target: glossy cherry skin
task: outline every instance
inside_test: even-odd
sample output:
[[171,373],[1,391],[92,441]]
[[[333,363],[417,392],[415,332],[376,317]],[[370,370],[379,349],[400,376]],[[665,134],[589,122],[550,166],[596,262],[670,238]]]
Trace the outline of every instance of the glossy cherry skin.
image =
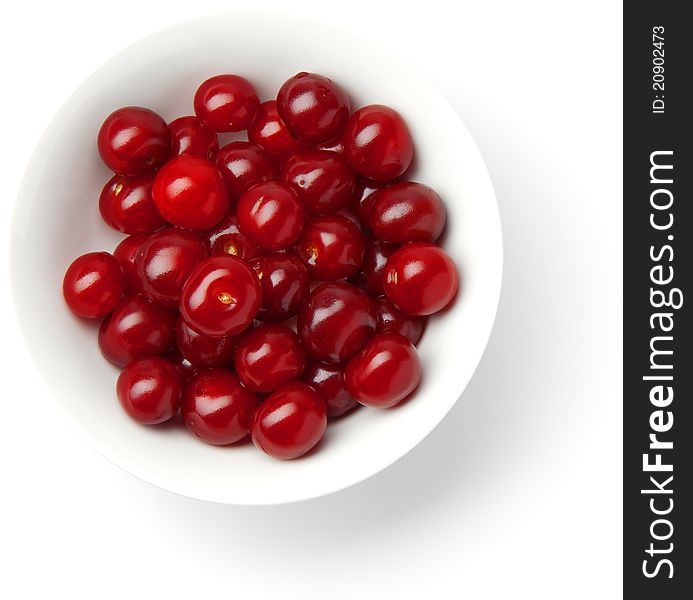
[[316,391],[304,383],[294,382],[281,387],[262,403],[256,411],[251,430],[252,440],[256,447],[275,458],[282,459],[293,459],[302,456],[315,446],[323,437],[327,424],[325,403]]
[[310,279],[307,269],[299,259],[291,255],[280,253],[273,253],[262,257],[252,259],[249,263],[259,278],[262,291],[261,307],[256,316],[259,320],[276,322],[285,320],[296,314],[309,292]]
[[255,411],[259,404],[258,400],[254,393],[242,386],[238,379],[226,369],[205,369],[194,375],[185,387],[181,408],[181,413],[188,430],[200,440],[213,445],[228,445],[239,441],[248,435]]
[[227,255],[210,257],[201,262],[189,277],[182,290],[180,305],[180,312],[187,325],[198,333],[213,337],[223,337],[235,335],[250,325],[260,306],[261,294],[260,285],[257,277],[250,267],[237,257]]
[[168,126],[171,133],[172,141],[171,150],[170,154],[171,158],[184,154],[191,154],[208,160],[212,160],[219,148],[218,138],[215,132],[205,126],[200,119],[194,116],[184,116],[170,122]]
[[370,295],[375,297],[383,294],[383,285],[382,287],[385,266],[390,256],[398,249],[399,245],[385,243],[368,237],[365,247],[362,266],[362,278],[364,290]]
[[334,213],[345,207],[351,199],[354,192],[355,182],[355,175],[353,170],[344,158],[332,152],[312,150],[298,153],[287,159],[282,169],[281,180],[295,191],[303,203],[306,214],[311,215],[320,215]]
[[360,405],[346,390],[344,379],[344,366],[327,364],[315,361],[309,364],[304,371],[302,380],[315,389],[319,393],[326,405],[327,416],[331,418],[338,417]]
[[221,172],[209,161],[186,153],[170,160],[160,169],[155,178],[152,189],[153,198],[157,208],[166,221],[179,227],[196,230],[212,228],[225,216],[229,203],[228,194]]
[[247,236],[240,231],[235,211],[231,211],[213,228],[200,233],[201,237],[206,243],[208,250],[211,255],[229,255],[236,256],[246,261],[261,255],[264,251]]
[[358,174],[377,181],[388,181],[400,176],[407,170],[413,159],[413,143],[407,126],[400,114],[393,109],[382,105],[369,105],[356,111],[351,117],[344,133],[345,155]]
[[232,364],[239,336],[212,337],[200,334],[189,327],[180,316],[176,323],[175,331],[176,345],[184,357],[195,367],[220,367]]
[[274,99],[261,104],[251,125],[248,129],[248,138],[250,142],[262,148],[269,154],[278,160],[283,161],[297,152],[308,149],[309,145],[304,141],[298,139],[293,136],[277,111],[277,104]]
[[281,87],[277,96],[277,111],[293,135],[305,141],[315,144],[332,140],[341,134],[349,118],[350,102],[346,92],[328,78],[312,73],[301,72],[286,81]]
[[343,283],[330,283],[321,285],[313,290],[299,313],[297,324],[298,334],[305,349],[315,359],[329,363],[341,363],[358,351],[375,332],[377,317],[374,305],[366,293],[349,284]]
[[332,140],[315,145],[316,150],[329,151],[338,154],[342,156],[345,154],[344,142],[341,136]]
[[255,392],[272,392],[284,384],[297,380],[302,373],[306,362],[305,352],[296,334],[285,326],[274,324],[265,324],[254,329],[243,336],[238,344],[234,361],[236,373],[244,385]]
[[421,363],[415,348],[407,338],[396,333],[381,333],[372,338],[358,354],[350,360],[345,369],[345,385],[350,394],[360,403],[370,407],[385,408],[397,405],[414,391],[420,382],[422,371]]
[[230,200],[234,202],[246,191],[251,187],[257,184],[275,180],[277,176],[277,172],[274,162],[260,147],[250,143],[241,141],[236,141],[223,146],[216,155],[215,162],[223,177],[228,191]]
[[104,163],[115,173],[126,176],[136,176],[153,171],[164,163],[169,156],[171,144],[171,136],[165,121],[156,113],[146,108],[130,106],[118,109],[109,115],[102,124],[98,134],[98,149]]
[[135,177],[128,177],[116,175],[109,180],[102,190],[99,200],[99,210],[104,221],[112,228],[127,234],[145,234],[150,233],[164,226],[165,222],[153,202],[151,190],[154,177],[152,173]]
[[309,219],[304,226],[301,236],[296,245],[297,254],[305,263],[309,273],[314,279],[326,281],[335,281],[349,277],[357,273],[361,267],[365,245],[365,238],[356,224],[349,219],[341,215],[328,215]]
[[196,114],[208,128],[216,132],[233,132],[247,129],[252,122],[260,104],[258,96],[252,84],[244,78],[236,75],[223,74],[209,78],[200,85],[194,96],[194,109]]
[[349,208],[357,218],[362,227],[369,228],[369,218],[371,207],[377,191],[388,185],[386,182],[376,182],[361,177],[357,177],[354,193],[349,204]]
[[416,182],[400,182],[382,189],[374,195],[369,216],[369,227],[375,237],[384,241],[396,243],[417,242],[435,242],[440,236],[446,223],[446,210],[441,198],[432,188]]
[[121,405],[127,414],[136,421],[142,424],[152,425],[167,421],[173,416],[180,406],[182,389],[182,377],[174,365],[165,359],[157,357],[148,357],[135,360],[125,367],[118,377],[116,387],[117,396]]
[[410,340],[412,344],[416,345],[422,337],[426,322],[426,317],[411,316],[402,312],[383,296],[374,300],[377,313],[377,320],[376,333],[390,332],[399,334]]
[[117,259],[107,252],[93,252],[82,255],[73,261],[67,269],[63,279],[63,295],[68,306],[73,313],[79,316],[87,318],[100,318],[112,311],[124,295],[126,282],[125,276]]
[[169,228],[152,235],[139,247],[135,261],[135,272],[140,282],[141,289],[149,299],[160,305],[172,308],[177,308],[183,285],[192,271],[207,255],[206,248],[203,242],[194,234],[188,231]]
[[294,191],[284,184],[276,182],[269,182],[255,186],[243,194],[238,202],[236,213],[240,230],[254,241],[258,246],[268,251],[275,251],[287,248],[295,242],[301,231],[304,219],[304,212],[303,205]]
[[178,348],[174,348],[169,352],[164,355],[164,358],[173,364],[176,368],[181,376],[183,383],[185,383],[190,380],[190,378],[198,372],[198,368],[194,365],[182,354]]

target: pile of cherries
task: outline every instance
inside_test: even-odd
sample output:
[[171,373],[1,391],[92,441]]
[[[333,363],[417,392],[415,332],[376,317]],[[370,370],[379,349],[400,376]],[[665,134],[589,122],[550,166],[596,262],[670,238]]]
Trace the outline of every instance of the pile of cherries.
[[[105,223],[128,236],[111,253],[95,251],[76,258],[64,274],[63,291],[68,307],[81,318],[102,318],[97,340],[104,358],[123,369],[117,380],[117,396],[127,414],[142,424],[161,424],[180,411],[186,427],[202,441],[217,445],[233,444],[250,434],[255,445],[271,456],[288,460],[305,454],[321,440],[329,417],[337,417],[357,406],[392,407],[407,398],[420,383],[421,365],[415,346],[423,332],[426,316],[445,308],[457,293],[458,277],[453,261],[436,243],[446,224],[445,206],[436,192],[423,184],[401,180],[413,159],[413,143],[406,123],[393,108],[370,104],[351,113],[348,95],[330,79],[303,71],[282,84],[276,99],[261,103],[250,81],[235,75],[218,75],[203,82],[194,95],[194,114],[167,122],[146,108],[124,107],[107,116],[98,134],[98,149],[105,164],[115,173],[102,190],[98,207]],[[248,141],[233,141],[220,148],[217,133],[247,131]]]

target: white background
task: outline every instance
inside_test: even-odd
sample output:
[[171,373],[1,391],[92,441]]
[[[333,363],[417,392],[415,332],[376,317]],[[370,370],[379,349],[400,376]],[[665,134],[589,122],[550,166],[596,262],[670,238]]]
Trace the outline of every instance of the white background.
[[[0,408],[0,597],[9,599],[70,597],[76,599],[217,597],[307,599],[609,599],[621,596],[622,226],[622,71],[621,3],[590,0],[571,4],[552,1],[428,2],[261,2],[264,8],[319,15],[368,32],[420,67],[452,101],[481,147],[496,187],[504,229],[506,271],[499,315],[486,355],[458,406],[422,444],[394,466],[363,484],[329,497],[295,505],[264,508],[242,508],[201,503],[158,490],[123,473],[91,450],[72,429],[34,373],[13,319],[7,271],[7,241],[13,203],[22,172],[41,133],[66,96],[98,65],[123,47],[157,29],[190,17],[242,7],[239,2],[75,2],[16,3],[0,22],[2,77],[0,147],[2,247],[0,289]],[[36,293],[57,293],[36,281]]]

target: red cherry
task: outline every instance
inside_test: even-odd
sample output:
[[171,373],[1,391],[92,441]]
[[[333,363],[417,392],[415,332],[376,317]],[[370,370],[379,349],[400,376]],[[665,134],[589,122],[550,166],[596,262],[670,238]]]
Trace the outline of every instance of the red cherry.
[[397,333],[409,339],[412,343],[416,345],[422,336],[425,326],[426,318],[407,315],[395,307],[390,301],[385,298],[376,298],[374,301],[377,313],[377,320],[376,333],[381,333],[388,332]]
[[165,121],[156,113],[148,109],[139,107],[123,107],[110,114],[103,123],[98,134],[98,149],[104,163],[114,172],[126,176],[137,176],[154,170],[163,164],[170,154],[171,137]]
[[236,256],[244,260],[249,260],[260,255],[263,251],[250,238],[241,232],[238,226],[238,221],[235,212],[229,212],[215,227],[200,233],[201,237],[205,240],[210,254],[213,255],[229,255]]
[[171,133],[172,141],[171,150],[170,154],[171,158],[184,154],[191,154],[205,159],[212,160],[219,147],[218,139],[216,133],[204,125],[201,120],[193,116],[185,116],[174,120],[168,126]]
[[264,149],[265,151],[279,160],[284,160],[295,153],[310,148],[306,142],[294,138],[281,118],[277,110],[277,104],[274,99],[261,104],[254,121],[248,129],[248,140]]
[[258,405],[258,400],[252,392],[243,387],[235,376],[225,369],[208,369],[199,372],[190,380],[184,391],[181,409],[181,413],[188,430],[201,440],[212,445],[227,445],[237,442],[247,436],[251,426],[254,413]]
[[366,293],[346,283],[330,283],[321,285],[313,290],[299,313],[297,327],[299,336],[307,352],[320,361],[331,363],[342,363],[360,349],[369,338],[374,335],[377,317],[373,303]]
[[304,209],[295,192],[282,183],[270,182],[255,186],[243,194],[238,202],[237,211],[237,217],[240,230],[262,248],[269,251],[281,250],[290,246],[294,243],[300,234],[304,218]]
[[184,154],[169,161],[160,169],[155,178],[152,189],[153,198],[157,208],[163,217],[171,224],[188,229],[208,229],[217,224],[226,213],[229,204],[228,195],[222,175],[213,163],[193,155]]
[[133,293],[141,291],[141,283],[135,271],[135,261],[137,252],[142,243],[149,238],[145,235],[132,235],[125,238],[118,244],[113,252],[113,256],[117,259],[125,276],[125,293]]
[[206,249],[203,242],[192,232],[170,228],[152,235],[139,247],[135,262],[135,271],[140,281],[142,290],[149,299],[163,306],[171,308],[177,308],[182,287],[192,271],[206,256]]
[[194,97],[194,109],[196,114],[206,126],[216,132],[233,132],[247,129],[251,123],[260,104],[256,91],[249,81],[238,75],[224,74],[211,77],[202,83],[197,90]]
[[138,177],[128,177],[116,175],[109,180],[102,190],[99,200],[99,210],[104,221],[112,228],[127,234],[143,234],[150,233],[164,226],[165,222],[154,204],[151,193],[154,174],[146,174]]
[[363,176],[378,181],[387,181],[402,175],[409,167],[413,158],[413,143],[407,126],[400,114],[393,109],[382,105],[370,105],[360,109],[351,116],[344,133],[345,155],[356,171]]
[[66,302],[71,311],[80,317],[93,318],[103,317],[113,310],[123,296],[125,288],[125,277],[118,261],[110,254],[106,252],[91,252],[83,255],[74,260],[68,268],[63,278],[63,294]]
[[344,143],[343,138],[341,136],[329,141],[320,143],[315,146],[316,150],[329,151],[337,154],[343,156],[345,153]]
[[234,360],[236,373],[245,386],[256,392],[271,392],[283,385],[299,378],[305,366],[305,353],[296,334],[288,328],[281,325],[266,324],[260,326],[243,336],[238,345]]
[[180,311],[188,326],[199,333],[214,337],[224,337],[239,333],[251,324],[259,308],[261,291],[257,276],[241,259],[227,255],[210,257],[201,262],[191,274],[184,286],[181,294]]
[[387,182],[375,182],[358,176],[356,181],[355,190],[349,205],[350,210],[354,213],[362,227],[369,228],[369,217],[373,201],[375,198],[375,192],[387,185]]
[[362,263],[365,244],[365,238],[357,225],[347,218],[341,215],[327,215],[320,217],[313,217],[307,221],[296,247],[297,253],[306,265],[309,272],[312,277],[319,280],[329,281],[343,279],[358,273]]
[[164,355],[164,358],[173,364],[176,368],[181,376],[183,383],[187,382],[199,369],[194,365],[176,348]]
[[419,384],[422,372],[421,363],[415,348],[407,338],[395,333],[381,333],[372,338],[358,355],[350,360],[345,369],[345,380],[346,388],[357,401],[367,406],[382,408],[395,406],[407,397]]
[[317,362],[313,362],[306,367],[302,379],[319,393],[326,405],[327,416],[332,418],[340,416],[360,405],[349,393],[346,389],[344,381],[344,365],[333,365]]
[[369,218],[369,227],[375,237],[383,241],[399,243],[422,241],[433,242],[439,238],[444,228],[446,220],[445,206],[437,193],[430,187],[414,182],[401,182],[382,189],[373,198]]
[[306,268],[301,261],[291,255],[279,253],[275,253],[253,259],[249,263],[259,278],[262,291],[262,302],[256,318],[263,321],[283,321],[296,314],[309,292],[310,279]]
[[399,247],[394,244],[390,244],[369,238],[366,242],[362,266],[363,276],[363,287],[367,293],[375,297],[383,294],[383,277],[386,263],[388,259]]
[[173,343],[173,330],[176,316],[174,312],[154,304],[140,293],[124,297],[107,318],[103,321],[99,330],[98,341],[102,353],[106,359],[118,366],[123,367],[138,358],[163,355],[170,349]]
[[117,395],[121,405],[129,416],[139,423],[151,425],[167,421],[174,415],[180,405],[182,386],[181,376],[175,366],[163,358],[155,357],[149,357],[136,360],[129,364],[119,375],[116,386]]
[[323,437],[327,423],[325,404],[317,392],[306,384],[295,382],[281,387],[262,403],[256,411],[251,430],[252,440],[256,447],[273,457],[280,459],[292,459],[302,456],[315,446]]
[[235,201],[246,191],[254,185],[274,180],[277,175],[275,165],[267,154],[259,147],[244,141],[236,141],[223,146],[216,155],[215,162],[224,178],[231,202]]
[[350,104],[347,94],[330,79],[316,74],[301,72],[286,81],[280,88],[277,98],[277,110],[291,132],[297,137],[308,142],[317,143],[328,141],[340,136],[349,118]]
[[440,311],[452,301],[458,289],[458,275],[454,262],[446,252],[433,244],[423,243],[413,243],[398,249],[387,261],[383,282],[383,287],[386,297],[401,310],[410,315],[424,316]]
[[186,324],[180,316],[176,323],[175,332],[176,344],[183,356],[193,365],[197,367],[220,367],[232,364],[238,340],[238,336],[218,337],[212,337],[197,333]]
[[352,168],[342,157],[332,152],[311,150],[295,154],[286,161],[282,169],[281,179],[295,191],[303,203],[306,214],[313,215],[334,213],[345,207],[349,202],[353,194],[355,185],[355,175]]

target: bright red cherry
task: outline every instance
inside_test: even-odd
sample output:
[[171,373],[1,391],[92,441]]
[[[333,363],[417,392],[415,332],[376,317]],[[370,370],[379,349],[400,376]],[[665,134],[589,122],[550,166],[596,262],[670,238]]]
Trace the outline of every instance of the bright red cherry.
[[383,287],[386,297],[401,310],[410,315],[424,316],[440,311],[452,301],[457,291],[459,283],[456,267],[453,261],[445,251],[435,245],[426,243],[413,243],[401,247],[387,261],[383,282]]
[[357,273],[361,267],[365,245],[365,238],[361,231],[355,223],[343,215],[327,215],[309,219],[305,225],[296,247],[297,254],[304,261],[311,276],[316,279],[326,281],[335,281],[349,277]]
[[328,78],[312,73],[301,72],[286,81],[280,88],[277,98],[277,111],[290,130],[296,137],[311,143],[327,142],[339,136],[342,132],[349,118],[350,102],[346,92]]
[[172,158],[183,154],[191,154],[205,159],[212,160],[219,147],[218,139],[216,133],[204,125],[200,119],[194,116],[184,116],[170,122],[168,126],[172,136],[171,155]]
[[197,373],[198,368],[194,365],[176,348],[164,355],[164,358],[173,364],[176,368],[181,376],[183,382],[185,383],[189,381],[191,377]]
[[351,117],[344,133],[345,155],[357,172],[363,176],[378,181],[387,181],[400,176],[407,170],[413,160],[413,143],[407,126],[400,114],[393,109],[382,105],[369,105],[356,111]]
[[150,233],[164,226],[165,221],[158,211],[152,199],[151,190],[154,177],[152,173],[135,177],[128,177],[116,175],[109,180],[102,190],[99,200],[99,208],[102,218],[110,227],[127,234],[143,234]]
[[375,192],[387,185],[387,182],[375,182],[358,176],[356,181],[355,190],[349,205],[349,209],[354,213],[362,227],[369,228],[369,217],[373,201],[375,198]]
[[323,437],[327,423],[325,404],[320,396],[314,389],[303,383],[294,382],[281,387],[264,401],[255,412],[251,433],[253,442],[258,448],[274,458],[283,459],[292,459],[302,456],[315,446]]
[[363,259],[362,272],[363,287],[367,293],[375,297],[383,294],[383,287],[382,285],[385,266],[389,258],[399,247],[394,244],[390,244],[370,238],[366,241]]
[[68,268],[63,278],[63,294],[66,302],[71,311],[80,317],[93,318],[103,317],[113,310],[123,296],[126,283],[124,274],[117,259],[107,252],[91,252],[83,255],[74,260]]
[[105,358],[117,366],[123,367],[138,358],[163,355],[172,347],[174,336],[175,313],[153,303],[140,293],[124,297],[111,313],[102,323],[99,330],[98,341],[100,349]]
[[303,203],[306,214],[315,215],[334,213],[345,207],[349,202],[354,192],[355,182],[355,175],[353,170],[344,158],[332,152],[311,150],[298,153],[287,159],[282,169],[281,179],[295,191]]
[[299,313],[297,327],[300,339],[308,353],[318,360],[330,363],[340,363],[345,361],[362,347],[375,331],[377,317],[373,303],[366,293],[351,285],[344,283],[330,283],[321,285],[313,290]]
[[252,122],[260,104],[258,96],[252,84],[245,78],[227,73],[209,78],[202,83],[197,90],[194,97],[194,109],[196,114],[206,126],[216,132],[234,132],[246,129]]
[[377,320],[376,333],[381,333],[388,332],[397,333],[409,339],[412,343],[416,345],[422,336],[426,322],[426,318],[407,315],[394,306],[390,301],[383,297],[374,299],[377,313]]
[[135,271],[140,281],[142,290],[152,301],[170,308],[177,308],[183,285],[192,271],[207,255],[204,243],[194,234],[188,231],[169,228],[152,235],[139,247],[135,262]]
[[381,333],[372,338],[358,355],[350,360],[345,369],[345,382],[347,390],[359,402],[367,406],[382,408],[395,406],[407,397],[419,384],[422,372],[421,363],[415,348],[407,338],[395,333]]
[[266,256],[253,259],[248,262],[259,278],[262,291],[262,297],[261,306],[256,318],[263,321],[283,321],[296,314],[309,292],[310,277],[306,268],[300,260],[288,254],[278,253],[273,253]]
[[282,161],[295,153],[309,148],[307,143],[292,136],[286,125],[279,115],[276,100],[270,100],[261,104],[254,121],[248,129],[248,137],[249,141],[264,149],[267,153]]
[[298,237],[302,229],[304,217],[304,210],[301,202],[294,191],[284,184],[276,182],[269,182],[255,186],[243,194],[239,200],[236,213],[240,230],[262,248],[269,251],[274,251],[284,249],[292,245]]
[[157,113],[145,108],[131,106],[118,109],[109,115],[103,123],[98,134],[98,149],[104,163],[114,172],[126,176],[137,176],[154,170],[163,164],[168,158],[171,144],[171,136],[165,121]]
[[236,256],[246,261],[261,255],[263,251],[247,236],[241,232],[238,226],[238,221],[235,212],[229,212],[216,226],[211,229],[200,233],[201,237],[205,240],[208,250],[211,255],[231,255]]
[[126,293],[133,293],[141,291],[141,282],[135,271],[135,261],[137,252],[144,241],[149,237],[145,235],[132,235],[125,238],[118,244],[112,254],[118,261],[124,274],[126,283],[125,290]]
[[223,337],[237,334],[250,325],[260,307],[261,293],[260,286],[257,276],[242,260],[233,256],[228,255],[210,257],[201,262],[189,277],[182,290],[180,305],[180,312],[189,327],[202,334],[214,337]]
[[155,204],[161,215],[171,224],[188,229],[208,229],[217,224],[227,212],[229,202],[228,195],[222,175],[212,162],[192,155],[184,154],[167,162],[158,172],[153,183],[152,193]]
[[231,202],[236,201],[243,193],[256,184],[272,181],[277,177],[276,167],[270,157],[260,147],[250,143],[241,141],[236,141],[223,146],[216,155],[215,162],[225,180]]
[[197,367],[220,367],[232,364],[238,340],[238,336],[218,337],[212,337],[197,333],[187,325],[180,316],[176,323],[175,332],[176,344],[183,356],[193,365]]
[[226,369],[207,369],[199,372],[192,377],[185,389],[181,407],[181,413],[187,429],[199,439],[212,445],[228,445],[239,441],[247,436],[251,427],[254,413],[259,403],[257,397],[249,390],[243,387],[237,378]]
[[165,359],[157,357],[139,358],[129,364],[119,375],[116,386],[117,395],[121,405],[127,414],[136,421],[143,424],[158,424],[168,420],[173,416],[180,406],[182,387],[182,382],[180,374],[174,365]]
[[334,365],[318,362],[313,362],[306,367],[302,379],[319,393],[326,405],[327,416],[332,418],[340,416],[360,405],[349,393],[346,389],[344,381],[344,365]]
[[256,392],[271,392],[283,385],[299,378],[305,366],[305,353],[296,334],[284,325],[266,324],[258,327],[244,335],[238,344],[234,360],[236,373],[245,386]]

